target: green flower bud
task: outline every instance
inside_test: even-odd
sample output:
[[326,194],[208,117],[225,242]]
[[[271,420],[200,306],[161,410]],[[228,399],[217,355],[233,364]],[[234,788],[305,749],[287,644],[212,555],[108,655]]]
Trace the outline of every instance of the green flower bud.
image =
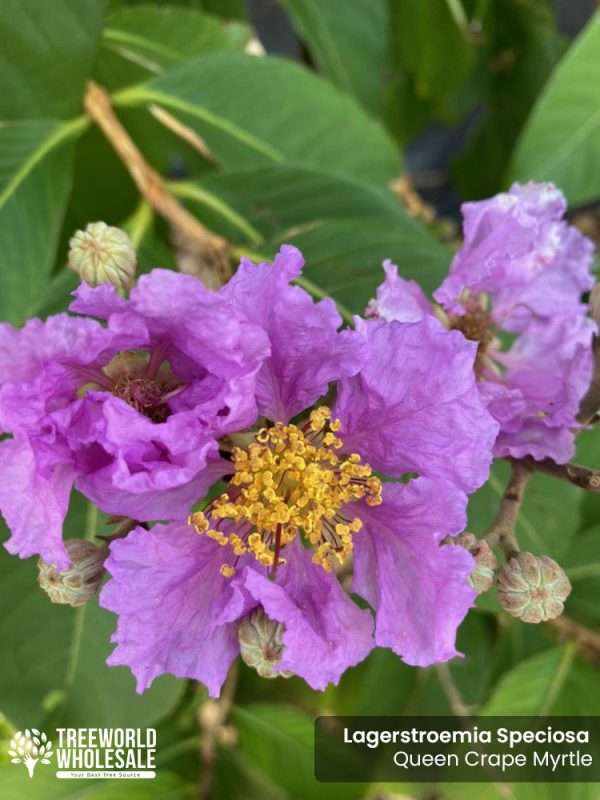
[[472,555],[475,561],[475,567],[469,578],[470,585],[480,594],[487,591],[493,586],[497,564],[497,559],[489,545],[483,540],[478,538],[471,533],[465,532],[452,540],[455,544],[464,548]]
[[255,669],[262,678],[291,677],[293,673],[277,669],[277,665],[280,663],[284,648],[282,641],[282,636],[285,629],[284,625],[268,617],[263,608],[259,606],[240,622],[238,633],[242,660]]
[[546,556],[538,556],[522,551],[510,557],[500,571],[497,579],[498,597],[502,607],[512,615],[527,623],[537,623],[556,618],[563,612],[564,602],[571,592],[571,584],[561,567],[552,559]]
[[39,572],[38,581],[41,588],[46,592],[53,603],[66,604],[73,606],[80,606],[84,604],[94,595],[101,585],[104,573],[104,562],[109,551],[105,543],[99,546],[82,539],[65,540],[65,546],[71,561],[70,567],[64,572],[58,572],[55,566],[46,564],[41,558],[38,563]]
[[102,222],[96,222],[88,225],[84,231],[77,231],[71,239],[68,260],[68,267],[79,274],[83,281],[94,287],[110,282],[115,288],[130,288],[136,271],[137,260],[134,248],[126,233],[118,228],[109,226]]

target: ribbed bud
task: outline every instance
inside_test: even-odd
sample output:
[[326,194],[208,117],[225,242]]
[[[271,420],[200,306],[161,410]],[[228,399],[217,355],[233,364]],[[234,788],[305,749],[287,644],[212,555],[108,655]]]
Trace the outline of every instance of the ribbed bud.
[[536,556],[524,551],[511,556],[499,572],[497,580],[498,597],[502,607],[512,615],[527,623],[537,623],[556,618],[563,612],[565,599],[569,596],[572,587],[562,568],[552,559],[546,556]]
[[469,578],[470,585],[475,589],[478,594],[488,591],[494,585],[495,571],[497,564],[497,559],[489,545],[483,540],[478,538],[471,533],[466,532],[453,539],[455,544],[464,548],[472,555],[475,561],[475,567]]
[[260,605],[241,621],[238,632],[241,656],[244,662],[255,669],[261,677],[266,678],[284,677],[289,678],[293,673],[278,669],[276,665],[280,663],[284,648],[282,641],[282,636],[285,629],[284,625],[268,617]]
[[77,231],[70,240],[70,248],[68,258],[68,267],[78,273],[85,282],[94,287],[110,282],[115,288],[130,288],[136,271],[137,260],[135,251],[126,233],[119,228],[108,226],[103,221],[88,224],[85,231]]
[[99,546],[82,539],[65,540],[65,546],[71,561],[70,567],[64,572],[58,572],[54,566],[46,564],[41,558],[38,563],[39,572],[38,581],[41,588],[46,592],[53,603],[66,604],[73,606],[80,606],[84,604],[94,595],[101,585],[104,573],[104,562],[107,556],[108,550],[105,544]]

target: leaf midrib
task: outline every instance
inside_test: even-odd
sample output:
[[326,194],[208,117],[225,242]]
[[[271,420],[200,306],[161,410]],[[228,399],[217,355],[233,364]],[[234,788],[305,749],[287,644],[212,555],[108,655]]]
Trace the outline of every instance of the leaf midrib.
[[7,184],[0,196],[0,210],[4,206],[35,167],[46,155],[63,142],[83,131],[89,123],[86,117],[82,116],[63,123],[56,128],[38,147],[33,150]]

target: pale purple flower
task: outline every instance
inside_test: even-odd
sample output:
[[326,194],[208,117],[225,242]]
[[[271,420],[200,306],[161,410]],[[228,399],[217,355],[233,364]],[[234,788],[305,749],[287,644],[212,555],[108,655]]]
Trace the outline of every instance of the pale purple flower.
[[[478,394],[473,368],[478,345],[426,318],[413,324],[357,320],[357,331],[337,331],[342,322],[330,300],[314,303],[304,290],[288,282],[300,273],[303,258],[293,247],[283,247],[273,265],[244,263],[220,295],[267,333],[272,350],[257,374],[257,405],[266,422],[247,449],[233,450],[227,490],[191,518],[195,528],[181,524],[134,530],[126,539],[112,542],[107,568],[112,577],[101,593],[101,604],[119,615],[111,663],[130,666],[142,691],[163,672],[198,679],[216,696],[239,649],[236,631],[240,621],[258,607],[284,626],[283,653],[277,669],[296,673],[316,690],[338,680],[345,669],[363,659],[374,645],[389,647],[411,664],[423,665],[455,657],[455,631],[476,597],[467,580],[474,563],[468,551],[440,543],[464,529],[466,496],[486,480],[498,427]],[[339,583],[331,563],[344,558],[354,549],[353,591],[367,600],[374,614],[356,605]],[[338,394],[331,413],[321,406],[304,420],[295,418],[330,391],[333,383]],[[382,470],[393,482],[381,484],[372,470]],[[407,483],[393,481],[417,472]]]
[[0,430],[14,437],[0,444],[0,507],[12,533],[6,549],[25,558],[36,553],[63,570],[69,563],[62,541],[62,526],[72,485],[106,512],[140,520],[185,519],[192,505],[228,467],[218,454],[218,439],[251,424],[256,419],[255,376],[270,348],[263,330],[246,320],[224,298],[204,287],[197,279],[161,269],[140,278],[127,302],[108,284],[94,289],[82,284],[70,310],[98,318],[62,314],[43,321],[31,320],[19,331],[7,325],[0,326]]
[[464,242],[452,262],[450,272],[433,296],[443,306],[434,309],[416,283],[399,278],[395,265],[385,262],[386,278],[366,310],[366,316],[402,322],[436,316],[440,325],[458,330],[479,345],[475,368],[481,395],[501,427],[494,450],[497,456],[548,458],[564,463],[573,456],[577,410],[591,379],[591,339],[593,328],[581,296],[594,283],[590,268],[594,246],[585,236],[562,220],[566,205],[562,194],[551,184],[514,185],[509,192],[487,200],[464,205]]

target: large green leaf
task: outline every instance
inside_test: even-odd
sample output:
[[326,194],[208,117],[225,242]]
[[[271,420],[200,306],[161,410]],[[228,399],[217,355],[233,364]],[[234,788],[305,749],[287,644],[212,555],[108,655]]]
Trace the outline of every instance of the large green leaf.
[[461,7],[461,3],[453,3],[442,0],[438,2],[423,2],[419,0],[389,0],[397,40],[395,44],[398,49],[400,58],[408,73],[412,76],[417,94],[422,98],[445,102],[450,91],[457,87],[468,73],[474,57],[474,46],[468,34],[468,21],[464,13],[456,15],[456,9]]
[[46,293],[50,274],[55,258],[59,234],[71,184],[72,148],[69,139],[80,130],[84,122],[77,120],[73,122],[38,121],[10,123],[0,128],[0,251],[2,255],[0,263],[0,317],[19,324],[28,316],[36,312]]
[[560,563],[572,584],[572,592],[566,603],[566,613],[578,621],[596,628],[600,627],[600,608],[598,604],[598,598],[600,594],[600,525],[577,534],[568,553],[562,558]]
[[490,698],[480,712],[482,716],[541,716],[551,713],[564,687],[574,662],[576,650],[574,643],[552,648],[523,661],[503,676],[494,690]]
[[318,67],[340,89],[353,96],[374,113],[381,113],[383,97],[386,91],[386,82],[390,82],[390,73],[387,56],[391,47],[387,0],[354,0],[351,13],[347,13],[349,8],[346,0],[329,0],[323,3],[316,0],[280,0],[283,6],[290,16],[298,32],[306,43]]
[[[110,638],[116,623],[115,616],[100,608],[96,598],[80,608],[52,604],[37,584],[36,559],[20,560],[0,548],[0,572],[3,589],[0,598],[0,639],[3,651],[2,668],[0,672],[0,708],[16,727],[43,726],[44,721],[61,722],[75,726],[146,726],[167,715],[179,699],[185,683],[170,676],[163,676],[143,695],[136,694],[134,679],[127,668],[110,668],[104,663],[112,648]],[[79,497],[72,506],[66,527],[81,534],[83,530],[82,503]]]
[[600,13],[596,13],[585,29],[560,62],[535,107],[519,141],[509,173],[508,180],[546,180],[555,182],[566,194],[570,202],[580,204],[598,198],[600,179]]
[[173,184],[173,190],[186,201],[204,223],[236,243],[271,256],[281,243],[297,244],[306,256],[306,276],[315,284],[357,313],[361,313],[383,277],[381,263],[386,257],[396,260],[404,277],[418,278],[429,291],[439,284],[447,269],[451,254],[423,225],[408,216],[398,198],[385,188],[378,188],[347,176],[332,175],[310,168],[280,164],[208,177],[200,183]]
[[197,796],[197,787],[185,781],[177,775],[161,771],[157,772],[156,778],[151,781],[143,780],[92,780],[88,779],[74,780],[57,780],[55,776],[55,764],[37,766],[32,781],[22,765],[10,765],[0,770],[0,793],[3,800],[77,800],[146,800],[150,797],[154,800],[195,800]]
[[241,746],[244,752],[273,782],[287,791],[292,798],[310,798],[314,800],[356,800],[364,795],[364,787],[359,784],[347,784],[319,783],[314,779],[313,720],[299,711],[266,704],[256,704],[249,707],[235,709],[234,719],[239,729]]
[[531,0],[525,3],[520,0],[503,0],[482,6],[481,22],[484,35],[478,50],[478,61],[468,83],[474,95],[471,102],[480,104],[485,110],[469,136],[469,142],[453,163],[453,178],[461,196],[471,200],[489,196],[501,190],[505,172],[520,131],[536,99],[565,48],[565,41],[557,31],[555,15],[548,0]]
[[0,119],[66,117],[75,114],[81,109],[85,82],[89,78],[99,40],[105,0],[4,0],[0,5],[0,39],[2,46],[0,53]]
[[216,17],[189,9],[170,7],[163,8],[150,5],[141,5],[121,9],[107,17],[102,34],[102,46],[95,68],[96,78],[104,85],[113,90],[163,72],[171,67],[204,53],[227,49],[242,50],[250,36],[250,28],[239,23],[224,23]]
[[351,175],[380,184],[390,182],[400,171],[400,155],[382,127],[349,99],[321,79],[295,64],[275,58],[262,58],[236,53],[214,53],[186,62],[148,83],[126,89],[116,95],[115,100],[119,105],[128,107],[157,103],[184,120],[204,138],[225,169],[232,169],[289,161],[335,173]]

